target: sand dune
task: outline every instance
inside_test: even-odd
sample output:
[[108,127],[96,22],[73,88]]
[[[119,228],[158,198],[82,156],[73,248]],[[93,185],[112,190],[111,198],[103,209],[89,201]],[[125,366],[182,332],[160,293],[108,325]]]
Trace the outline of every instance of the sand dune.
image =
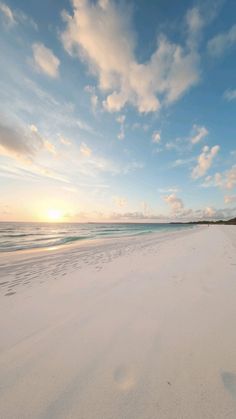
[[6,419],[63,419],[186,419],[223,418],[236,419],[236,303],[236,228],[232,226],[205,226],[182,232],[159,234],[114,240],[110,239],[92,244],[44,252],[27,252],[1,257],[0,310],[0,417]]

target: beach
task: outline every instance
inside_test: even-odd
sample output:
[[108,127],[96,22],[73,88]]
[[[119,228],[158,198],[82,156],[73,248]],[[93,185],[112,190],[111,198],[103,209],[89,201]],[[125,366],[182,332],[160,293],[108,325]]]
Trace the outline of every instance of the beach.
[[0,291],[0,418],[7,419],[189,419],[221,418],[236,419],[236,303],[236,227],[212,225],[172,232],[155,233],[134,237],[113,238],[53,249],[6,253],[0,255],[1,284]]

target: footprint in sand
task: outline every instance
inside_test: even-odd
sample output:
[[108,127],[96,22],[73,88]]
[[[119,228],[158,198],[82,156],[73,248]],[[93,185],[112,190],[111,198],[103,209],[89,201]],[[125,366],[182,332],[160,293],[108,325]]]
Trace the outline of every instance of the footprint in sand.
[[225,388],[235,399],[236,397],[236,374],[229,372],[225,371],[221,373],[221,377]]
[[17,293],[13,291],[10,291],[6,293],[5,296],[11,296]]
[[134,375],[129,367],[127,367],[124,365],[119,365],[115,370],[113,374],[114,381],[115,383],[121,390],[126,391],[127,391],[134,387],[135,383],[135,380]]

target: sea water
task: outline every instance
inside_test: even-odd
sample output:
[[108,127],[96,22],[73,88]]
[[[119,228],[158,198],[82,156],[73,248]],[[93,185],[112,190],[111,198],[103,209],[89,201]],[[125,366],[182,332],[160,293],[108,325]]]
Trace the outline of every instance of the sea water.
[[8,252],[26,249],[58,247],[85,240],[103,239],[107,238],[139,235],[144,234],[167,232],[175,231],[192,227],[191,225],[183,224],[146,223],[56,223],[52,223],[0,222],[0,252]]

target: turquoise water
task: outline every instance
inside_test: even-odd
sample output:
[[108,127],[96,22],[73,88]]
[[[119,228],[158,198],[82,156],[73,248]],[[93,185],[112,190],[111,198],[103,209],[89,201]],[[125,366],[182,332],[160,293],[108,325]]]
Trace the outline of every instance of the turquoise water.
[[1,222],[0,225],[0,252],[23,250],[24,249],[45,248],[64,245],[68,245],[77,241],[97,239],[101,238],[129,236],[144,234],[149,234],[153,232],[162,232],[175,231],[188,228],[192,228],[192,226],[178,224],[138,223],[12,223]]

